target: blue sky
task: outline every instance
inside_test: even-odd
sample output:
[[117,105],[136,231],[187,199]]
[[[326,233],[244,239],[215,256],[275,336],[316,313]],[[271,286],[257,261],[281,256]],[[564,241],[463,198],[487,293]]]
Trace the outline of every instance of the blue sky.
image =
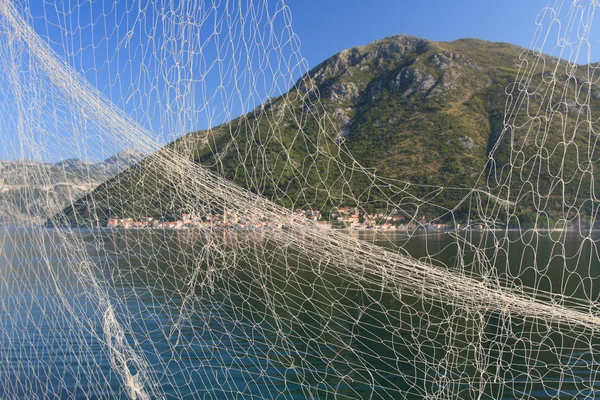
[[[247,62],[243,51],[237,56],[238,70],[231,73],[231,61],[225,60],[220,64],[229,71],[225,75],[216,68],[210,69],[209,64],[216,53],[214,45],[206,46],[205,59],[188,65],[185,58],[175,61],[169,56],[186,49],[179,42],[165,43],[147,41],[148,34],[158,38],[164,31],[172,28],[168,23],[156,24],[152,22],[163,13],[163,5],[152,8],[146,0],[121,0],[114,6],[111,1],[81,1],[82,6],[31,0],[34,29],[44,37],[52,36],[49,42],[59,55],[118,106],[165,143],[187,132],[213,126],[254,108],[268,97],[277,95],[288,89],[303,72],[343,49],[368,43],[387,36],[406,34],[437,41],[450,41],[462,38],[476,38],[513,43],[525,47],[530,47],[542,9],[548,5],[548,0],[444,0],[288,0],[284,2],[292,13],[277,13],[273,31],[280,31],[283,44],[286,38],[284,26],[290,23],[300,42],[301,55],[307,62],[299,64],[298,54],[293,51],[295,43],[287,45],[278,53],[253,57],[259,61]],[[93,148],[93,141],[74,135],[70,127],[54,127],[55,135],[38,135],[48,150],[44,157],[50,161],[76,156],[86,159],[104,158],[121,149],[126,143],[111,145],[107,140]],[[30,157],[25,152],[14,150],[21,148],[9,122],[4,122],[4,140],[0,140],[0,159]],[[193,8],[198,16],[222,13],[224,6],[235,2],[215,1],[215,8]],[[190,79],[199,81],[193,90],[201,94],[190,97],[180,96]],[[208,38],[213,30],[212,20],[208,18],[205,26],[197,35]],[[283,60],[287,64],[282,71],[267,70],[256,73],[264,65],[276,66]],[[0,119],[11,122],[11,117],[1,113],[14,113],[10,106],[0,108]],[[271,11],[281,10],[281,0],[269,1]],[[138,22],[137,15],[139,8],[144,9],[145,22]],[[214,0],[203,0],[200,4],[209,6]],[[251,4],[259,10],[260,1],[254,0]],[[550,0],[551,4],[562,4],[563,0]],[[247,36],[256,33],[245,26]],[[180,109],[199,109],[181,114]],[[85,133],[92,138],[95,132],[91,130]],[[220,51],[228,55],[225,45]],[[159,58],[167,54],[166,63]],[[251,90],[255,96],[245,96]],[[232,8],[228,14],[237,12]]]
[[437,41],[450,41],[462,38],[477,38],[486,40],[508,42],[529,48],[536,26],[535,22],[539,12],[549,4],[547,0],[365,0],[289,0],[288,5],[292,11],[294,31],[301,38],[303,55],[312,67],[337,52],[350,47],[367,44],[383,37],[399,34],[406,34]]

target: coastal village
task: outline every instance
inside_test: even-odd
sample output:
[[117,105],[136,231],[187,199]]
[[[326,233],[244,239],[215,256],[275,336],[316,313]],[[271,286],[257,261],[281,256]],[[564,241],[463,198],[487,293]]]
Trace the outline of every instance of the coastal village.
[[[238,211],[226,210],[224,212],[201,215],[183,213],[180,218],[174,221],[165,221],[157,220],[151,217],[143,217],[138,219],[113,217],[107,223],[107,228],[138,229],[150,228],[159,229],[186,229],[195,228],[233,230],[248,230],[285,229],[286,225],[280,221],[273,221],[264,216],[256,215],[247,210]],[[404,216],[393,213],[389,214],[379,213],[370,214],[363,213],[354,207],[342,207],[332,211],[326,219],[319,210],[296,209],[292,216],[294,220],[307,220],[316,225],[328,229],[374,230],[393,231],[410,231],[420,228],[432,231],[445,231],[453,229],[453,225],[428,222],[425,217],[417,221],[408,219]]]

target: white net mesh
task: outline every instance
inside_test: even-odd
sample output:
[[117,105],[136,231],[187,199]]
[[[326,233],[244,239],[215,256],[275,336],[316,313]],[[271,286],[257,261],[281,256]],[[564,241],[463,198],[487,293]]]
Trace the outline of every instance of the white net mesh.
[[[477,42],[434,43],[401,35],[341,53],[308,72],[286,3],[257,0],[178,2],[41,2],[24,4],[0,0],[0,111],[2,118],[0,183],[0,398],[519,398],[594,398],[597,393],[600,261],[597,250],[596,115],[600,102],[593,33],[594,1],[553,1],[540,12],[531,51],[492,43],[488,61],[474,50]],[[124,148],[135,158],[108,158]],[[507,62],[490,74],[486,63]],[[463,152],[447,151],[454,142]]]

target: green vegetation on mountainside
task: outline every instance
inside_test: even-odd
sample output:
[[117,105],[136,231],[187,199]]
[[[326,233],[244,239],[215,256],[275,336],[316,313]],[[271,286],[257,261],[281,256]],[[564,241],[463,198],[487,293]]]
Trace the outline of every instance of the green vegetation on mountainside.
[[[271,100],[244,116],[208,131],[193,132],[171,143],[168,147],[239,185],[287,207],[310,207],[326,211],[336,206],[360,204],[372,208],[393,204],[410,214],[418,210],[433,216],[443,214],[445,209],[455,209],[460,217],[473,207],[472,203],[459,204],[472,188],[487,190],[507,203],[490,204],[490,197],[479,199],[487,215],[501,221],[509,211],[526,219],[538,210],[548,210],[551,219],[570,214],[567,209],[592,211],[589,200],[593,193],[582,191],[581,186],[592,187],[590,174],[582,173],[583,156],[595,161],[595,147],[587,151],[591,136],[581,126],[581,116],[587,109],[579,104],[587,103],[592,111],[597,110],[600,94],[586,85],[584,70],[592,66],[580,66],[579,72],[563,61],[545,56],[545,63],[538,62],[541,57],[509,44],[466,39],[448,43],[438,43],[407,36],[395,36],[339,53],[314,68],[285,95]],[[168,176],[154,155],[109,181],[59,215],[61,223],[106,222],[111,216],[174,219],[195,201],[180,190],[186,183]],[[581,102],[561,103],[564,92],[567,98],[581,98]],[[518,76],[523,86],[513,84]]]

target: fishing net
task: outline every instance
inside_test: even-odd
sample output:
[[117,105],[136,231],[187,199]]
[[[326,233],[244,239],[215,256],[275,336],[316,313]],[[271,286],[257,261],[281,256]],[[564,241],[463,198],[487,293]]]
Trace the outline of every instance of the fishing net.
[[[293,29],[291,9],[282,1],[244,0],[173,2],[158,1],[29,3],[0,0],[0,102],[2,159],[0,173],[0,397],[5,398],[495,398],[594,398],[597,392],[600,263],[597,248],[596,128],[600,97],[592,24],[596,1],[553,1],[539,12],[531,48],[494,47],[509,64],[510,84],[482,72],[486,61],[471,48],[474,42],[434,43],[404,35],[341,52],[309,71]],[[460,87],[480,89],[502,111],[476,120],[474,96],[458,97]],[[397,147],[387,138],[401,119],[415,121],[404,152],[390,158]],[[372,121],[360,110],[388,106],[386,117]],[[136,158],[106,160],[125,149]],[[459,118],[473,130],[458,130],[452,122]],[[438,148],[422,147],[426,137],[435,138]],[[414,114],[415,103],[424,105],[428,113]],[[428,123],[436,129],[419,132]]]

